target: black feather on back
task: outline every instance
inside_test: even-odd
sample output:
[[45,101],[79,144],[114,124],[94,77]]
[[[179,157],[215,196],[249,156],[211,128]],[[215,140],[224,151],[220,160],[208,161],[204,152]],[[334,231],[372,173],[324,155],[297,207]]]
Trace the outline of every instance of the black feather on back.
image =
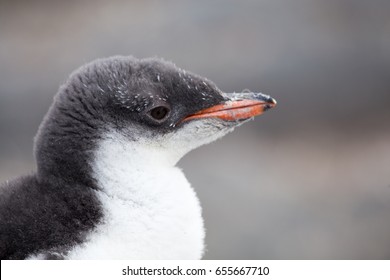
[[82,242],[86,233],[98,223],[102,216],[101,211],[91,188],[80,185],[69,185],[60,181],[40,182],[33,176],[25,176],[2,186],[0,200],[0,259],[23,259],[32,254],[47,253],[46,258],[56,258],[60,255],[65,255],[68,248]]

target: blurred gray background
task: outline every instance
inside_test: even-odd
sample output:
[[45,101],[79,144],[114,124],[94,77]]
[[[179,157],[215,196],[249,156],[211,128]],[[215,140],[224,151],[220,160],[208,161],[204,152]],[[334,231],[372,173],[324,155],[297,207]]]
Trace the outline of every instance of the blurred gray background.
[[0,2],[0,182],[35,169],[32,151],[34,135],[59,86],[75,68],[96,58],[120,54],[141,57],[157,56],[174,61],[178,66],[212,79],[223,91],[230,92],[248,89],[269,94],[279,102],[277,107],[243,126],[221,140],[190,153],[179,164],[198,193],[202,203],[207,230],[207,259],[390,259],[390,0],[343,0],[175,1],[4,1]]

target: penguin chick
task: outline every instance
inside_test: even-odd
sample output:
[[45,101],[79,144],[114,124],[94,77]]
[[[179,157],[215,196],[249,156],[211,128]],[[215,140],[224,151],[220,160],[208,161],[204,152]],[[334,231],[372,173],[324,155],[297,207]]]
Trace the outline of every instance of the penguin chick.
[[4,183],[0,186],[0,259],[200,259],[204,251],[204,230],[201,209],[197,196],[180,169],[175,166],[179,159],[191,150],[220,138],[240,124],[276,105],[275,99],[259,93],[224,94],[211,81],[178,68],[174,64],[158,59],[140,59],[117,56],[94,61],[76,70],[59,90],[37,133],[34,148],[37,169],[35,173]]

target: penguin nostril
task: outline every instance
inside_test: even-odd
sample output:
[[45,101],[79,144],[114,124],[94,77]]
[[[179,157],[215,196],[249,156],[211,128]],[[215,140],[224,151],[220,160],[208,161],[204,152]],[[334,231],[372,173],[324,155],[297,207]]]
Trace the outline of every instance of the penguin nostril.
[[158,120],[163,120],[168,114],[170,110],[170,109],[164,106],[159,106],[157,107],[156,107],[150,111],[150,115],[153,119]]

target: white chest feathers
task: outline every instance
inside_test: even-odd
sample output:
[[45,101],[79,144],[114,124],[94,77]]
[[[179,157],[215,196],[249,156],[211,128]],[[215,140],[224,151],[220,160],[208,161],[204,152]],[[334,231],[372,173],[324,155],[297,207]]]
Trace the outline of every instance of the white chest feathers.
[[153,149],[147,148],[145,153],[133,145],[129,145],[124,141],[118,141],[118,137],[108,137],[100,146],[95,156],[94,175],[101,190],[97,191],[97,196],[101,203],[104,211],[103,221],[89,234],[86,242],[76,247],[68,255],[68,259],[201,259],[204,249],[204,229],[199,200],[181,170],[171,165],[160,164],[160,154]]

